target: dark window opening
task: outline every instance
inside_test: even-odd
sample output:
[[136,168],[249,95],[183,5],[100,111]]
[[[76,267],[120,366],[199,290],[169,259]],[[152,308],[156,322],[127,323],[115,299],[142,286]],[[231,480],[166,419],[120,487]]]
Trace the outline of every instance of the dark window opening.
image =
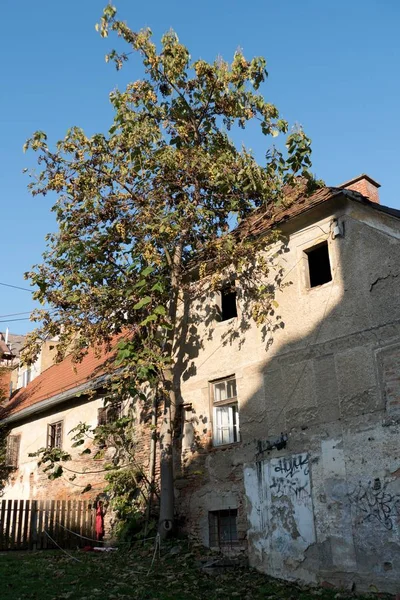
[[210,547],[218,547],[238,542],[237,525],[237,509],[229,509],[209,512],[209,543]]
[[328,247],[328,243],[324,242],[316,247],[311,249],[306,252],[308,258],[309,278],[311,288],[322,285],[332,280],[332,277],[330,264]]
[[62,430],[63,422],[61,421],[56,423],[50,424],[48,426],[48,432],[47,447],[50,449],[56,448],[61,449],[62,447]]
[[237,305],[236,301],[237,297],[236,290],[231,286],[221,289],[221,320],[224,321],[233,318],[237,317]]
[[98,426],[107,425],[116,421],[121,418],[122,406],[123,405],[119,402],[115,403],[109,403],[108,406],[102,407],[98,409]]

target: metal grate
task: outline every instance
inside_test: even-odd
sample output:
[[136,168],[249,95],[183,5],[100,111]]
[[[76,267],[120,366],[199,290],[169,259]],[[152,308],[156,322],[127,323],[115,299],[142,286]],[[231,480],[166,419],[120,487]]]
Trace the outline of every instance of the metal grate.
[[209,514],[209,543],[210,547],[217,547],[229,545],[238,542],[237,525],[237,509],[229,509],[228,510],[210,511]]

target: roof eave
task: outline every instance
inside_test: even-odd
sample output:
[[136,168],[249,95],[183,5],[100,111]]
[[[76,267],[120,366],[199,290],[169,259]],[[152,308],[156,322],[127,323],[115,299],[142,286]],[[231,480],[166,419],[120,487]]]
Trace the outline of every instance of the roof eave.
[[93,380],[70,389],[34,404],[14,413],[3,419],[0,419],[1,424],[7,424],[15,422],[44,411],[84,393],[101,388],[111,376],[110,374],[105,374]]

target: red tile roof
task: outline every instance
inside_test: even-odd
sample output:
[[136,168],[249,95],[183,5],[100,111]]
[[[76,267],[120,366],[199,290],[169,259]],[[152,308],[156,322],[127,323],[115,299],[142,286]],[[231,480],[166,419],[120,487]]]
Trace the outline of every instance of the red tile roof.
[[344,190],[332,187],[323,187],[311,194],[304,194],[301,188],[297,192],[295,187],[290,194],[286,194],[284,200],[281,204],[272,206],[269,210],[260,209],[240,224],[236,230],[240,236],[244,235],[256,236],[285,221],[301,214],[313,208],[318,205],[343,194]]
[[240,236],[257,236],[267,231],[273,227],[302,214],[321,204],[331,200],[340,196],[345,196],[350,199],[368,206],[373,209],[390,215],[399,218],[400,214],[399,210],[390,208],[371,201],[367,198],[356,191],[335,187],[323,187],[311,194],[305,194],[300,183],[300,186],[293,188],[290,193],[285,195],[284,201],[278,205],[274,205],[268,210],[261,208],[240,224],[233,233]]
[[46,370],[28,384],[25,388],[21,388],[11,397],[10,401],[6,402],[0,410],[0,420],[20,412],[25,409],[57,395],[85,384],[96,379],[107,372],[108,365],[113,361],[116,352],[114,343],[114,349],[107,352],[91,348],[83,358],[81,362],[73,363],[72,355],[68,356],[61,362],[53,365]]

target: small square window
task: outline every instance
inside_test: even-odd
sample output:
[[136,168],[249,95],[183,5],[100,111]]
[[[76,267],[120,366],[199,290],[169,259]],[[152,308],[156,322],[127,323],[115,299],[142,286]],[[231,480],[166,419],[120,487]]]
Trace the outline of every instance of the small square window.
[[47,439],[47,447],[50,449],[56,448],[61,449],[62,447],[63,420],[52,424],[48,424]]
[[213,421],[213,444],[216,446],[238,442],[240,441],[239,424],[239,413],[238,409],[236,380],[233,376],[228,378],[212,383]]
[[237,525],[237,509],[230,509],[226,510],[213,511],[209,512],[209,547],[218,547],[227,545],[238,542]]
[[221,321],[225,321],[237,317],[237,294],[234,286],[230,285],[225,287],[221,291]]
[[308,265],[309,287],[314,288],[329,282],[332,280],[331,268],[330,264],[328,244],[326,241],[310,249],[305,252],[308,260]]

